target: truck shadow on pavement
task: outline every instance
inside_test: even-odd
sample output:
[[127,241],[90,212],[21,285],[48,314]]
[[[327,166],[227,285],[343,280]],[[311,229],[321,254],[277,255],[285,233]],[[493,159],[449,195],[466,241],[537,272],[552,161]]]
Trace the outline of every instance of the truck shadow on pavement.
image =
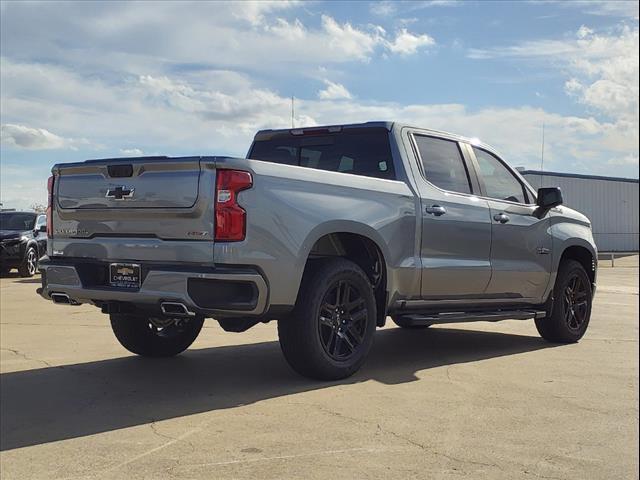
[[295,374],[284,361],[277,342],[268,342],[192,350],[172,359],[149,359],[132,356],[92,362],[8,373],[0,375],[0,450],[8,450],[94,434],[212,410],[232,408],[264,400],[318,389],[329,388],[336,384],[347,385],[372,380],[391,385],[417,380],[416,371],[527,352],[554,346],[537,337],[488,332],[439,328],[420,331],[410,331],[393,328],[377,332],[375,344],[367,362],[361,371],[351,378],[336,383],[311,381]]

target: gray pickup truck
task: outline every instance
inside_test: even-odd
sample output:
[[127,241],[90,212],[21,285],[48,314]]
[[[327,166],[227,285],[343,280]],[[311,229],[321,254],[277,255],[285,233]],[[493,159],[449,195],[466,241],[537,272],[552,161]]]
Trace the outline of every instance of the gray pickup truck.
[[42,286],[37,292],[56,303],[72,305],[91,303],[108,314],[117,339],[128,351],[145,356],[172,356],[184,351],[195,340],[206,317],[216,319],[225,331],[242,332],[260,322],[277,319],[280,344],[287,361],[300,374],[319,379],[341,379],[356,372],[371,348],[376,327],[383,326],[388,315],[401,328],[414,329],[441,323],[533,318],[540,335],[551,342],[576,342],[583,336],[589,322],[596,280],[597,254],[588,218],[564,206],[559,188],[542,188],[537,192],[489,146],[460,136],[389,122],[371,123],[258,132],[246,158],[210,157],[105,159],[54,165],[49,183],[48,254],[40,263]]

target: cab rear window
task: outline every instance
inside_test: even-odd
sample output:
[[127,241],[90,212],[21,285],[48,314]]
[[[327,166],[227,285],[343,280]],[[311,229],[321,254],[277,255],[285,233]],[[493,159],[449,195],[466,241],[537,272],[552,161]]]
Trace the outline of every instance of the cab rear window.
[[248,158],[282,164],[293,165],[311,168],[386,179],[396,179],[389,142],[389,132],[382,128],[367,128],[365,129],[348,129],[338,132],[319,135],[294,135],[288,132],[278,133],[267,139],[255,140]]

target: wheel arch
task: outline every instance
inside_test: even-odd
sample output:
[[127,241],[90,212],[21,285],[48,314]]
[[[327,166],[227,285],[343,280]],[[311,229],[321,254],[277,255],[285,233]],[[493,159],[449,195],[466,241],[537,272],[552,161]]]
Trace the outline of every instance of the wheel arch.
[[590,279],[591,283],[595,283],[596,277],[597,255],[595,251],[579,244],[574,244],[568,246],[563,250],[558,263],[558,268],[561,263],[566,260],[573,260],[578,262],[582,265]]
[[590,230],[585,226],[564,222],[552,226],[553,242],[553,254],[550,279],[543,298],[544,303],[551,301],[553,289],[557,280],[557,275],[561,262],[567,259],[572,259],[578,261],[585,269],[594,287],[597,279],[597,249]]
[[23,261],[29,248],[31,247],[35,248],[38,258],[41,256],[39,250],[37,242],[35,239],[31,238],[25,242],[24,243],[21,249],[21,255],[23,259]]
[[389,289],[388,261],[388,249],[380,234],[370,226],[356,222],[335,221],[323,224],[316,227],[308,236],[304,244],[304,253],[301,257],[301,263],[298,270],[302,272],[301,277],[313,267],[314,261],[329,257],[342,257],[350,260],[357,264],[366,274],[374,287],[374,291],[378,311],[377,326],[383,326],[386,317],[387,297]]

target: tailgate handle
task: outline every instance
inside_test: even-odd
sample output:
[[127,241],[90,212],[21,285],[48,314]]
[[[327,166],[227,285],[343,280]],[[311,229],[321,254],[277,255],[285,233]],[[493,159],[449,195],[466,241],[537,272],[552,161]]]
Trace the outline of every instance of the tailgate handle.
[[123,165],[119,164],[120,165],[109,165],[107,168],[109,176],[113,178],[118,178],[131,177],[133,174],[133,167],[131,164],[127,164]]

